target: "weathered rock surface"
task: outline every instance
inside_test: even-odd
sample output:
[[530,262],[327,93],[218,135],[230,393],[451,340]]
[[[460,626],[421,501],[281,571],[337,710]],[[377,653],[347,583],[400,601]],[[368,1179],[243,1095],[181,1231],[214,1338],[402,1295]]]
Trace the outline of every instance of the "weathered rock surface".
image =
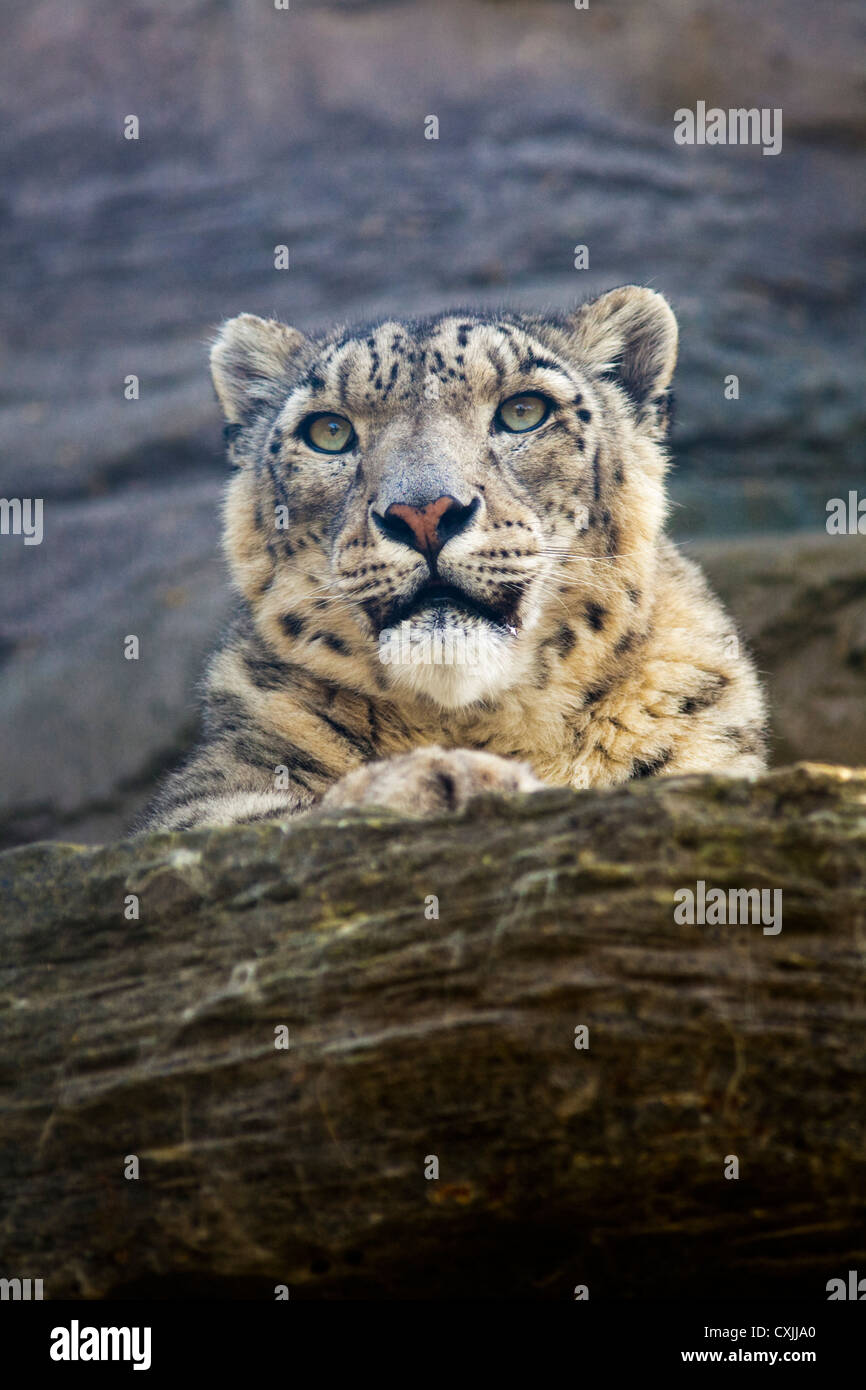
[[[118,1295],[271,1297],[281,1283],[296,1297],[571,1298],[575,1284],[589,1284],[591,1297],[825,1297],[825,1281],[855,1267],[863,1249],[866,1190],[864,931],[866,924],[866,773],[802,765],[748,783],[696,778],[641,783],[609,793],[544,792],[526,799],[478,801],[464,813],[419,823],[377,814],[145,837],[99,849],[37,844],[0,856],[0,1057],[0,1177],[4,1276],[43,1277],[48,1298]],[[782,929],[675,924],[673,892],[701,881],[711,887],[783,890]],[[128,894],[139,898],[139,920],[124,920]],[[289,1050],[274,1048],[279,1025],[289,1028]],[[431,1155],[439,1159],[439,1180],[424,1179]],[[723,1176],[732,1155],[740,1161],[738,1181]],[[138,1180],[123,1177],[131,1155],[139,1160]],[[578,1027],[588,1028],[588,1049],[574,1046]],[[435,894],[439,918],[424,915]]]

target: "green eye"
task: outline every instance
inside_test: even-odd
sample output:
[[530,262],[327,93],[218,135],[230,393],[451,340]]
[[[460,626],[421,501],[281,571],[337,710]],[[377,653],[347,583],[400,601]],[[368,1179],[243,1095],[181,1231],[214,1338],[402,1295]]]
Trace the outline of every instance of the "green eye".
[[310,446],[322,452],[333,453],[346,452],[356,441],[354,429],[349,420],[339,415],[326,413],[309,417],[301,424],[301,435]]
[[497,411],[496,422],[499,426],[510,432],[526,432],[535,428],[545,420],[549,412],[550,403],[546,397],[535,394],[523,394],[511,397],[502,403]]

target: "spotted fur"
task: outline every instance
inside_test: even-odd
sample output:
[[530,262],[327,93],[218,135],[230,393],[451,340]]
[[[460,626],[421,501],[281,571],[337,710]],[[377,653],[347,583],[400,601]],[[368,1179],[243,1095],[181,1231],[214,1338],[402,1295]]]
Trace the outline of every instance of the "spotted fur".
[[[499,312],[453,312],[423,321],[386,321],[313,339],[277,322],[243,315],[224,324],[212,350],[212,377],[226,417],[227,449],[235,471],[224,499],[225,546],[238,599],[237,617],[208,667],[203,738],[186,765],[163,784],[145,824],[173,827],[284,817],[307,811],[327,796],[330,806],[383,802],[419,812],[463,803],[475,789],[561,784],[582,788],[710,769],[749,776],[764,767],[764,703],[754,670],[735,629],[698,570],[664,535],[666,447],[677,339],[675,318],[663,297],[646,289],[624,286],[562,317]],[[434,565],[386,515],[390,506],[406,516],[442,497],[452,499],[462,522],[435,557],[435,579],[467,604],[418,600]],[[382,642],[406,621],[429,638],[447,626],[475,642],[471,663],[382,661]],[[320,453],[304,441],[304,421],[321,412],[338,413],[354,426],[354,444],[343,454]],[[507,433],[496,421],[503,399],[535,392],[549,401],[549,417],[527,433]]]

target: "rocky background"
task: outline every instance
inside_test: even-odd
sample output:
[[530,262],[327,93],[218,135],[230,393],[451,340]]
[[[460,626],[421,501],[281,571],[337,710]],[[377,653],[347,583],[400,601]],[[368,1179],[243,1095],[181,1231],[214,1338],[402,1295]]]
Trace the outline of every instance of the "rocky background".
[[[673,529],[708,566],[755,644],[776,711],[776,761],[800,757],[866,763],[866,565],[862,539],[825,536],[825,503],[863,480],[863,259],[857,255],[863,192],[863,9],[853,0],[655,0],[593,0],[584,12],[567,3],[293,1],[286,12],[263,0],[38,0],[4,10],[0,86],[0,256],[0,497],[43,497],[46,533],[40,547],[0,536],[0,845],[51,837],[89,841],[116,837],[194,731],[194,680],[228,603],[218,551],[218,500],[224,472],[218,416],[206,374],[206,341],[220,319],[246,309],[313,327],[365,314],[426,312],[454,301],[561,306],[625,280],[651,284],[671,297],[682,326]],[[784,149],[676,147],[673,110],[697,103],[783,108]],[[141,660],[123,660],[125,634],[140,636]],[[289,246],[291,269],[274,270],[274,245]],[[124,401],[123,379],[140,377],[140,400]],[[740,400],[724,400],[724,376],[739,376]],[[124,117],[138,115],[140,139],[123,139]],[[424,140],[426,115],[439,116],[440,140]],[[590,269],[574,270],[575,245],[589,247]]]

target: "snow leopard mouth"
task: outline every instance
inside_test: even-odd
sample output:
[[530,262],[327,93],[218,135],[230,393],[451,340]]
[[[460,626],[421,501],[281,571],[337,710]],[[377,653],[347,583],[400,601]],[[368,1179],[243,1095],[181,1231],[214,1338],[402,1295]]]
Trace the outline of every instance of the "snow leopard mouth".
[[396,605],[387,616],[384,627],[394,627],[405,621],[412,621],[431,610],[445,626],[447,622],[447,609],[457,610],[458,615],[476,618],[495,628],[514,635],[517,629],[516,614],[519,594],[497,605],[478,600],[456,585],[436,580],[428,580],[410,598]]

